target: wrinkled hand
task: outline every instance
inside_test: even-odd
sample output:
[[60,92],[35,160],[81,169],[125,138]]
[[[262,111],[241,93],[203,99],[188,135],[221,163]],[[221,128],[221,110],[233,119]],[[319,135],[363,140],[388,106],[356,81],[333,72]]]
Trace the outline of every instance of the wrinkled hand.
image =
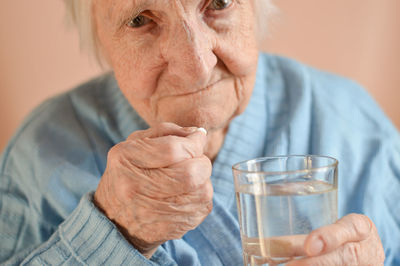
[[207,138],[205,133],[195,128],[182,128],[172,123],[163,123],[158,126],[147,130],[134,132],[127,140],[114,146],[108,153],[107,167],[94,196],[94,202],[119,228],[126,238],[146,257],[150,258],[159,245],[168,240],[180,238],[188,231],[197,227],[212,210],[212,199],[213,191],[210,179],[212,166],[210,161],[203,153]]
[[304,251],[308,257],[288,263],[287,266],[299,266],[306,265],[310,266],[329,265],[383,265],[385,257],[382,245],[375,226],[371,220],[366,216],[358,214],[351,214],[342,218],[335,223],[315,230],[308,235],[304,243]]

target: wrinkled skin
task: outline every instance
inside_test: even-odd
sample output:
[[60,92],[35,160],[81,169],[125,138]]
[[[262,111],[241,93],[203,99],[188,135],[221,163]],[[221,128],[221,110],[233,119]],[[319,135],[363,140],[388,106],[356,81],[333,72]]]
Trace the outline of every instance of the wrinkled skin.
[[[227,127],[232,118],[243,111],[247,104],[251,94],[255,78],[258,54],[258,46],[256,38],[254,8],[252,1],[235,1],[225,9],[219,11],[210,9],[207,1],[190,0],[133,1],[119,0],[94,0],[94,11],[98,37],[104,54],[113,70],[121,90],[138,113],[151,127],[163,122],[170,122],[187,127],[194,126],[206,128],[209,133],[206,152],[209,157],[215,157],[223,141],[223,137]],[[137,12],[133,11],[138,6],[149,22],[140,28],[133,28],[126,25]],[[136,6],[134,2],[144,2]]]
[[181,238],[186,232],[195,228],[211,212],[213,189],[210,181],[211,169],[211,162],[204,154],[204,147],[207,139],[205,134],[192,128],[182,128],[172,123],[163,123],[146,131],[137,131],[131,134],[127,140],[114,146],[109,152],[107,168],[101,180],[95,195],[95,202],[105,213],[108,217],[118,225],[121,231],[134,246],[145,255],[150,257],[157,247],[167,240]]
[[[150,129],[132,133],[127,140],[116,145],[109,151],[106,170],[94,195],[94,202],[118,227],[130,243],[149,259],[159,245],[168,240],[180,238],[188,231],[199,225],[212,209],[211,163],[220,149],[230,121],[244,110],[249,100],[254,84],[257,64],[258,46],[256,41],[254,0],[232,0],[224,9],[216,10],[213,1],[197,0],[138,0],[134,1],[118,0],[93,0],[93,12],[96,31],[102,53],[114,72],[121,90],[129,102],[144,120],[150,125]],[[381,244],[375,228],[371,221],[368,233],[355,229],[355,225],[365,222],[365,216],[352,215],[329,227],[320,229],[309,235],[302,249],[314,265],[326,265],[326,261],[342,263],[382,262]],[[316,243],[317,235],[325,241],[324,255],[316,255],[310,247]],[[207,136],[202,132],[190,127],[205,127],[208,132]],[[138,27],[132,21],[143,23]],[[378,257],[370,251],[377,250]],[[140,14],[140,20],[132,20]]]

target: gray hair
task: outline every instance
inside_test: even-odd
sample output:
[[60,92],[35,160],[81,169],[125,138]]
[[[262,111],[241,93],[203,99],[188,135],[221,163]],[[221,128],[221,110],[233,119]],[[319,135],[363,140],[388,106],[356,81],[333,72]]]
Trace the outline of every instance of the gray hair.
[[93,18],[92,9],[92,0],[63,0],[66,8],[66,17],[68,26],[76,26],[79,36],[81,49],[87,51],[90,55],[94,56],[100,64],[103,64],[104,62],[99,51],[100,47],[99,45]]
[[[102,65],[105,63],[100,51],[100,47],[93,21],[92,6],[92,0],[64,0],[65,6],[66,6],[67,18],[68,23],[76,26],[80,39],[81,49],[88,51],[92,55],[94,55],[98,62]],[[255,0],[255,9],[257,13],[257,24],[258,40],[261,47],[266,38],[268,33],[267,28],[267,23],[272,14],[275,13],[276,9],[272,3],[272,0]]]

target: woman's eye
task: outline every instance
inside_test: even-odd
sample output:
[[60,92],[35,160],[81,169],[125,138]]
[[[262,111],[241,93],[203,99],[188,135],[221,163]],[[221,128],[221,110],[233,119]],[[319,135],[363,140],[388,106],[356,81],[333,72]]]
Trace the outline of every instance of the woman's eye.
[[138,16],[130,20],[127,24],[128,26],[133,28],[137,28],[141,27],[145,25],[151,21],[151,19],[147,17],[142,15],[138,15]]
[[230,6],[232,2],[232,0],[212,0],[207,9],[217,10],[221,10],[226,8]]

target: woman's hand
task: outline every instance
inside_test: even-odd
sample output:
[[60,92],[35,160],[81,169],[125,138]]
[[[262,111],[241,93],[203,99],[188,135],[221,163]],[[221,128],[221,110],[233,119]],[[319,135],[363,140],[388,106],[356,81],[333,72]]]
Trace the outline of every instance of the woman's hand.
[[157,127],[135,132],[125,141],[114,146],[108,153],[107,167],[94,196],[94,202],[105,214],[108,218],[114,222],[125,236],[143,255],[150,258],[159,245],[168,240],[180,238],[188,231],[197,227],[212,210],[212,199],[213,191],[210,179],[212,166],[210,160],[202,153],[207,139],[205,132],[194,128],[182,128],[172,123],[163,123]]
[[351,214],[342,218],[335,223],[315,230],[309,234],[304,243],[304,248],[305,252],[308,257],[288,263],[287,266],[297,265],[298,266],[306,265],[310,266],[329,265],[383,265],[385,257],[382,245],[375,226],[371,220],[366,216],[358,214]]

